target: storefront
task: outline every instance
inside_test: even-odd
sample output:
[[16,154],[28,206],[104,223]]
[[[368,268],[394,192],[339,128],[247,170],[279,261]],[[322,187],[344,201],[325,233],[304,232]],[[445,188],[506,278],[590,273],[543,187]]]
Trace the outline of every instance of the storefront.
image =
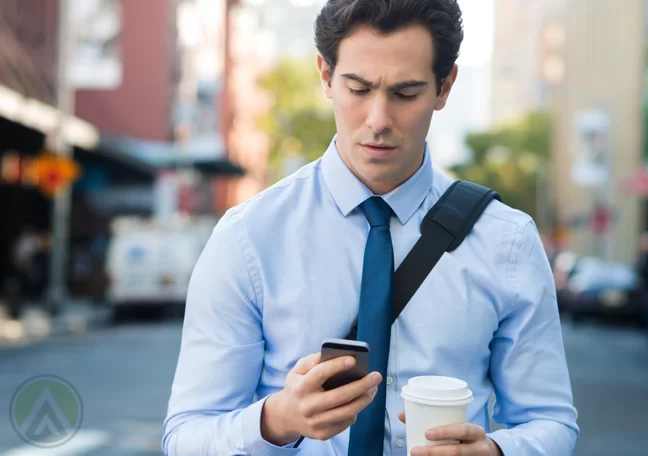
[[[89,291],[96,289],[100,292],[102,255],[101,247],[107,237],[112,214],[99,211],[93,206],[91,195],[99,191],[109,192],[125,188],[152,189],[157,174],[154,167],[117,150],[102,147],[98,133],[93,126],[76,117],[64,116],[53,107],[21,95],[0,85],[0,301],[13,301],[17,293],[25,296],[24,287],[20,281],[21,273],[14,254],[19,243],[26,238],[39,239],[40,244],[47,244],[51,238],[53,205],[53,199],[42,183],[49,176],[35,173],[36,164],[43,156],[47,141],[46,133],[63,119],[65,141],[72,146],[72,155],[68,161],[79,170],[79,177],[72,185],[72,195],[68,271],[72,291],[87,295]],[[45,259],[39,263],[39,279],[34,281],[29,288],[39,289],[34,294],[41,294],[48,278],[49,262]],[[76,279],[86,274],[85,287],[73,286],[84,281]],[[141,215],[150,215],[145,206]],[[116,212],[124,209],[116,206]]]
[[8,279],[16,276],[16,268],[14,262],[14,247],[22,231],[31,231],[35,233],[48,233],[50,229],[50,220],[51,204],[47,197],[34,186],[24,184],[25,177],[23,173],[26,161],[37,154],[42,148],[43,136],[40,132],[0,116],[0,296],[15,294],[16,282]]

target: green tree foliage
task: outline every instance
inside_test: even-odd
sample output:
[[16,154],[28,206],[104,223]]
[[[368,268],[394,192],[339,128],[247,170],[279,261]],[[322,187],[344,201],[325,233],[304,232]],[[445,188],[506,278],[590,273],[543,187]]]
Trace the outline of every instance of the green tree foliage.
[[454,166],[450,170],[457,178],[469,180],[492,188],[498,192],[506,204],[523,211],[535,218],[537,214],[537,191],[547,192],[547,188],[542,188],[543,179],[538,180],[538,174],[546,166],[550,153],[552,132],[551,119],[546,113],[534,112],[529,114],[516,123],[504,125],[488,131],[469,134],[464,141],[473,153],[473,160],[469,163]]
[[280,178],[284,160],[292,155],[300,156],[307,162],[317,159],[325,152],[336,131],[331,102],[323,94],[318,72],[316,68],[314,57],[304,58],[285,57],[281,60],[273,71],[258,81],[260,87],[268,91],[274,99],[273,108],[258,120],[260,128],[268,134],[271,141],[270,166],[275,178]]

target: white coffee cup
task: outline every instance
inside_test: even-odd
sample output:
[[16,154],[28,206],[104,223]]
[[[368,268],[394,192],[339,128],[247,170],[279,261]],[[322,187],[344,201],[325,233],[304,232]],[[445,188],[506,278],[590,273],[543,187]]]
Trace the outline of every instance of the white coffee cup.
[[473,400],[473,395],[466,382],[456,378],[439,376],[420,376],[411,378],[408,383],[402,388],[401,395],[404,399],[406,420],[407,454],[410,455],[412,449],[417,446],[426,446],[447,443],[458,443],[455,441],[430,441],[424,436],[427,430],[434,427],[465,422],[467,418],[467,407]]

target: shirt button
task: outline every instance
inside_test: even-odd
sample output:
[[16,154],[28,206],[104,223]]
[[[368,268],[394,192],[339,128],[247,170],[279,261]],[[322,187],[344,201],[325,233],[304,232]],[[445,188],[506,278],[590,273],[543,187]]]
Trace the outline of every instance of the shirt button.
[[388,376],[386,380],[387,381],[387,385],[391,385],[393,382],[393,378],[390,376]]
[[397,442],[397,446],[401,448],[405,445],[405,443],[403,439],[399,439]]

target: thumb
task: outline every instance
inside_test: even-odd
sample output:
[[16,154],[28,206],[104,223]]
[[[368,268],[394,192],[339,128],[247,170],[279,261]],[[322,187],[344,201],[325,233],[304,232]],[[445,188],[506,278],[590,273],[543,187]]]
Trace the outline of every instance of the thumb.
[[405,414],[405,413],[406,412],[402,411],[398,413],[398,417],[399,419],[402,423],[406,423]]
[[315,365],[319,364],[320,360],[320,353],[315,353],[300,359],[293,368],[290,372],[300,375],[306,375]]

